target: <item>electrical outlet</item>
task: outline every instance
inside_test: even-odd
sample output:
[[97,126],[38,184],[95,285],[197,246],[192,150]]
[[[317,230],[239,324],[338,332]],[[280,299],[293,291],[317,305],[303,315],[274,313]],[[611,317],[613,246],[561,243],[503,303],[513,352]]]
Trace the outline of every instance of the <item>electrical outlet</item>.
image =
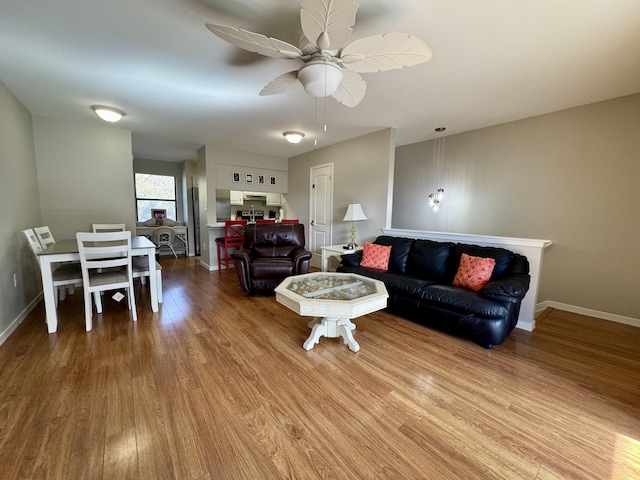
[[13,279],[14,287],[17,288],[18,286],[18,274],[16,273],[13,274]]

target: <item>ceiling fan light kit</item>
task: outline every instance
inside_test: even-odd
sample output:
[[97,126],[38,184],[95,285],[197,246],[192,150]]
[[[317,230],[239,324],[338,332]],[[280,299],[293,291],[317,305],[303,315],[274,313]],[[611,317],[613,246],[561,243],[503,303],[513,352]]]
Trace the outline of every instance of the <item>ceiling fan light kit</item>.
[[300,142],[305,135],[304,133],[296,131],[287,131],[283,133],[283,135],[288,142],[294,144],[296,144]]
[[127,114],[125,112],[116,108],[107,106],[99,105],[90,106],[94,112],[103,120],[112,123],[118,122],[118,121]]
[[265,86],[259,95],[269,95],[283,93],[295,87],[298,81],[303,85],[306,92],[315,97],[332,97],[347,107],[354,107],[362,101],[366,92],[366,84],[359,73],[373,73],[417,65],[431,60],[431,49],[421,39],[402,33],[390,33],[365,37],[349,43],[358,7],[356,2],[348,0],[333,1],[319,0],[301,0],[300,20],[303,34],[299,48],[286,42],[260,34],[227,26],[206,23],[206,27],[220,38],[242,49],[273,58],[296,60],[304,63],[299,69],[282,74]]
[[301,67],[298,72],[298,79],[302,84],[306,92],[313,97],[326,97],[334,94],[338,87],[343,82],[343,76],[342,69],[337,65],[325,60],[313,60]]

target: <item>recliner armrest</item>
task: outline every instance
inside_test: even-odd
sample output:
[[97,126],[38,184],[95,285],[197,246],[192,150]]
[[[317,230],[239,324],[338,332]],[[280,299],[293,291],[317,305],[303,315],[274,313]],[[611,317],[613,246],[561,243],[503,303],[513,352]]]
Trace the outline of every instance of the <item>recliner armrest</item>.
[[294,266],[294,272],[300,272],[302,267],[303,262],[310,262],[312,256],[311,252],[303,248],[297,248],[291,252],[290,257],[292,259]]

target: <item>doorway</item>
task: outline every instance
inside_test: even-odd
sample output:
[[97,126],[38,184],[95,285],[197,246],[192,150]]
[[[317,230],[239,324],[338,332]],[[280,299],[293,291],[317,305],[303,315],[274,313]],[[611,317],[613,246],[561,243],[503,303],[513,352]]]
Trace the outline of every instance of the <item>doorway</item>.
[[310,204],[309,249],[313,254],[311,262],[311,266],[321,269],[322,246],[331,245],[332,240],[333,192],[333,172],[334,164],[330,163],[311,167],[310,172]]

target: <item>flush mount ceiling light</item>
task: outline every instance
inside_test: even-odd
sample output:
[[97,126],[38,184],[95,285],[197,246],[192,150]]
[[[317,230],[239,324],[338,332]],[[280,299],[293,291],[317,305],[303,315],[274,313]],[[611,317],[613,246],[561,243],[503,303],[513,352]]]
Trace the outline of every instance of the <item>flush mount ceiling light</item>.
[[118,121],[127,114],[125,112],[116,108],[107,106],[99,105],[94,105],[90,107],[99,117],[105,121],[113,123]]
[[305,135],[304,133],[296,131],[288,131],[283,133],[283,135],[289,143],[295,144],[299,143],[301,140]]

